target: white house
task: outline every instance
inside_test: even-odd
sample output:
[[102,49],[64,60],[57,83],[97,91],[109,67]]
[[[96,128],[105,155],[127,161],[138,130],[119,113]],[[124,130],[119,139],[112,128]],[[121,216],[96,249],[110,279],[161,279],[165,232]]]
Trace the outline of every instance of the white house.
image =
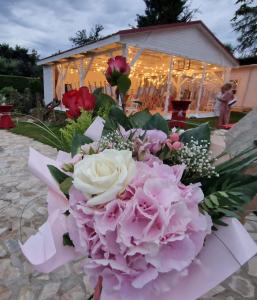
[[107,61],[109,57],[119,55],[126,56],[131,66],[131,72],[130,76],[132,83],[127,104],[128,107],[133,106],[134,100],[142,101],[144,107],[154,110],[167,111],[170,97],[174,99],[184,99],[191,100],[190,110],[198,113],[212,111],[213,103],[216,94],[224,82],[229,80],[231,68],[238,66],[238,62],[208,28],[200,20],[192,22],[153,26],[135,29],[121,30],[100,40],[81,47],[73,48],[45,58],[39,61],[38,65],[43,65],[44,75],[44,95],[46,104],[57,98],[61,100],[67,84],[71,85],[73,89],[86,85],[92,90],[100,86],[104,87],[106,93],[110,94],[114,92],[107,83],[104,74],[107,67]]

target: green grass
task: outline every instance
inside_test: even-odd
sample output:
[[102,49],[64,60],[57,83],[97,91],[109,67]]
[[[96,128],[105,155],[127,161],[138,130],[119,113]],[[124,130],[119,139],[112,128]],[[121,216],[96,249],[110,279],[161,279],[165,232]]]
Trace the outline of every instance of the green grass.
[[48,124],[46,124],[50,131],[47,131],[41,127],[43,125],[26,122],[21,122],[21,121],[16,123],[16,127],[11,129],[11,132],[16,134],[21,135],[32,138],[38,141],[51,146],[60,149],[61,135],[59,131],[60,127],[62,126],[55,126]]
[[[215,129],[217,128],[218,118],[216,117],[212,117],[210,118],[194,118],[188,119],[188,123],[189,123],[187,126],[188,128],[195,127],[195,125],[199,125],[203,123],[207,123],[208,122],[210,127],[213,129]],[[232,124],[237,122],[242,118],[247,114],[240,112],[231,112],[230,121],[231,125]],[[190,124],[191,123],[193,124]]]

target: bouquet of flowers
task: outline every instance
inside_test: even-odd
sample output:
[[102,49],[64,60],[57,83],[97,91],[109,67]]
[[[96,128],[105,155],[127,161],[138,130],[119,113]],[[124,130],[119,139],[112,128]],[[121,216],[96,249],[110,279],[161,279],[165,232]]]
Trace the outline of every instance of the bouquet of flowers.
[[[97,286],[95,299],[107,300],[148,299],[156,299],[195,300],[234,272],[257,252],[257,246],[237,219],[245,203],[250,201],[257,192],[257,180],[255,176],[245,175],[244,170],[257,161],[257,151],[254,145],[239,155],[218,165],[209,150],[210,140],[210,130],[207,124],[182,132],[176,129],[170,130],[165,120],[158,114],[152,115],[146,110],[128,117],[113,101],[106,119],[96,117],[84,135],[75,133],[71,147],[71,153],[59,152],[56,160],[51,160],[31,148],[29,162],[32,172],[48,185],[48,221],[39,228],[39,233],[29,238],[21,248],[26,257],[39,271],[48,272],[73,259],[80,257],[87,257],[83,267],[93,286]],[[102,99],[107,100],[107,96],[97,92],[95,112],[100,108]],[[112,76],[109,68],[108,77]],[[115,70],[116,81],[118,76]]]

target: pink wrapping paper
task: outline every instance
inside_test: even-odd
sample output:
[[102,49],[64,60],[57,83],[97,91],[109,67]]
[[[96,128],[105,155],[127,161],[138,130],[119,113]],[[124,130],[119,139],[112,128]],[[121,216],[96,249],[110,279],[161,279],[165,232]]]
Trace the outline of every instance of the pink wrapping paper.
[[[230,225],[226,227],[219,227],[218,231],[211,234],[207,239],[203,248],[198,257],[199,263],[193,263],[189,269],[189,276],[184,277],[171,291],[161,296],[162,300],[194,300],[200,297],[220,283],[235,272],[245,263],[257,253],[257,246],[240,222],[233,218],[227,218],[223,221]],[[73,248],[62,245],[62,236],[67,230],[65,220],[63,213],[67,207],[67,201],[62,194],[47,168],[47,164],[60,165],[60,161],[67,159],[70,155],[63,153],[59,154],[59,162],[51,160],[32,149],[30,150],[29,166],[35,175],[48,185],[49,189],[48,199],[49,217],[46,223],[41,226],[37,234],[29,238],[21,248],[24,254],[37,270],[48,273],[65,263],[77,257],[78,257]],[[102,121],[96,119],[85,134],[96,140],[101,136],[102,128],[98,123]],[[120,300],[120,294],[101,294],[101,300]],[[157,300],[150,293],[146,300]],[[92,131],[101,130],[93,136]]]

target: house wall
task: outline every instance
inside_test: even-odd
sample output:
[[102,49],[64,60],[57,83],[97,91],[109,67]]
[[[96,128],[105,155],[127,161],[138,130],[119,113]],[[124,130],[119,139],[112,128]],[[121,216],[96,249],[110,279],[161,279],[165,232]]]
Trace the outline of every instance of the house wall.
[[249,67],[245,66],[237,68],[232,69],[231,75],[230,79],[238,82],[237,91],[237,96],[236,94],[237,102],[236,107],[239,109],[245,109],[257,107],[257,64],[256,66],[250,65]]
[[46,105],[53,101],[54,97],[55,89],[54,78],[55,74],[55,70],[53,65],[45,65],[43,68],[44,89],[44,101],[45,105]]
[[236,66],[236,64],[233,60],[233,63],[231,59],[222,47],[214,45],[213,40],[209,39],[202,31],[195,27],[189,27],[185,28],[178,28],[166,30],[149,32],[145,32],[140,34],[132,34],[124,36],[125,37],[121,36],[121,41],[130,45],[141,48],[145,48],[162,52],[188,58],[206,62],[222,66],[229,67]]

